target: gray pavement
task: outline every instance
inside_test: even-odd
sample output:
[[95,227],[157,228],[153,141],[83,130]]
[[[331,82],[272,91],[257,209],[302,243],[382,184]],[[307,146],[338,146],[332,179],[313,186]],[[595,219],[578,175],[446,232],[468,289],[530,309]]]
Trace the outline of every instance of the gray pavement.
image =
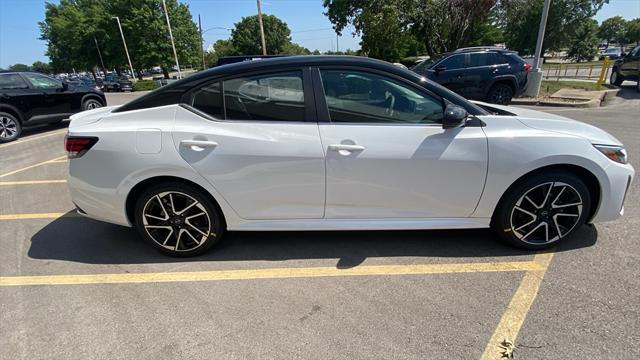
[[[525,276],[523,271],[471,272],[458,273],[247,279],[208,281],[101,283],[74,285],[0,286],[0,359],[178,359],[383,359],[480,358]],[[193,259],[167,258],[140,241],[133,230],[65,214],[73,209],[65,183],[24,183],[0,186],[0,244],[0,280],[16,277],[40,276],[55,280],[57,275],[117,274],[124,277],[139,274],[284,269],[362,269],[392,265],[445,267],[455,263],[464,268],[480,263],[530,263],[535,254],[503,246],[489,230],[438,231],[231,233],[215,251]],[[640,357],[640,281],[637,268],[640,255],[640,183],[636,181],[628,193],[625,216],[615,222],[583,227],[572,240],[556,249],[543,281],[517,337],[515,356],[519,359],[585,358],[635,359]],[[65,179],[67,168],[66,162],[50,162],[6,176],[2,175],[61,156],[65,125],[30,130],[19,143],[0,147],[0,182]],[[614,134],[626,144],[632,164],[640,170],[640,97],[630,85],[604,107],[591,109],[537,108],[594,124]],[[136,94],[108,94],[110,104],[122,103]],[[6,219],[14,215],[53,213],[51,218]]]

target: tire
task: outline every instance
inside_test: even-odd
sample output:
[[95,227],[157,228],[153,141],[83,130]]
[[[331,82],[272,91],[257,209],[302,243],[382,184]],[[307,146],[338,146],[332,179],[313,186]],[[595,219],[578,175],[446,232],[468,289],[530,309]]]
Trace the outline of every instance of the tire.
[[88,110],[90,110],[102,107],[104,105],[98,100],[93,98],[89,98],[82,103],[82,107],[83,111]]
[[492,220],[492,227],[502,239],[509,244],[519,248],[534,250],[539,250],[551,247],[568,238],[586,222],[591,206],[589,191],[583,181],[574,175],[569,173],[557,171],[551,171],[544,174],[538,174],[517,183],[509,189],[500,202]]
[[491,103],[503,105],[508,105],[511,101],[513,97],[514,93],[513,89],[509,85],[501,83],[493,85],[490,89],[487,95],[487,101]]
[[[177,182],[168,182],[156,185],[144,190],[137,200],[135,208],[135,222],[137,230],[143,239],[162,252],[171,256],[182,257],[195,256],[206,252],[219,242],[225,229],[224,220],[216,205],[204,193],[192,186]],[[194,206],[193,201],[198,202]]]
[[616,86],[620,86],[623,82],[624,81],[624,77],[622,75],[618,74],[617,68],[613,68],[610,77],[610,83]]
[[20,122],[17,117],[12,114],[4,112],[0,112],[0,143],[4,143],[13,141],[19,138],[22,131],[22,127]]

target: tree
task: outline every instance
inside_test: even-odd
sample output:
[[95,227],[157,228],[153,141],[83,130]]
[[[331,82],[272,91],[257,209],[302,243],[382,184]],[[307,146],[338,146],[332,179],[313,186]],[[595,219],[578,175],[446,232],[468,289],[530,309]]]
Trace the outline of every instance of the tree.
[[32,64],[31,69],[33,71],[39,72],[41,73],[48,74],[52,72],[52,70],[50,64],[39,61],[37,61]]
[[[501,0],[498,4],[497,12],[500,25],[503,29],[504,39],[508,47],[519,52],[523,55],[532,55],[535,51],[538,29],[542,12],[544,0],[532,0],[528,1],[516,0]],[[544,54],[547,49],[556,51],[570,44],[581,24],[595,15],[608,0],[554,0],[551,4],[543,44],[542,53]]]
[[294,43],[290,42],[291,43],[286,44],[283,49],[283,54],[292,55],[310,55],[311,51],[308,49],[304,47]]
[[212,51],[207,51],[205,54],[205,61],[208,67],[212,67],[216,66],[218,59],[222,57],[227,56],[235,55],[236,51],[232,44],[231,44],[229,40],[221,40],[216,41],[213,45]]
[[453,50],[466,45],[477,35],[480,26],[488,21],[490,12],[497,0],[379,0],[375,1],[365,0],[324,0],[323,4],[327,15],[339,34],[349,25],[353,25],[354,33],[362,36],[361,49],[370,56],[395,61],[407,56],[416,55],[425,51],[431,55]]
[[25,64],[18,63],[16,64],[10,65],[8,69],[14,71],[27,71],[31,70],[29,66]]
[[[262,54],[262,51],[258,15],[243,17],[240,22],[236,23],[232,31],[230,40],[237,53],[243,55],[253,55]],[[267,54],[282,54],[286,46],[291,43],[290,30],[285,22],[273,15],[262,15]]]
[[640,18],[636,18],[630,21],[627,21],[626,26],[626,37],[628,41],[632,42],[636,42],[636,45],[640,45]]
[[593,59],[597,52],[597,47],[599,40],[597,35],[598,33],[598,22],[592,19],[588,19],[576,29],[575,36],[570,42],[569,48],[567,54],[567,58],[580,62],[581,60],[589,61]]
[[620,16],[616,16],[604,20],[600,26],[598,34],[603,39],[607,42],[607,47],[610,41],[616,42],[622,47],[627,40],[627,28],[625,19]]

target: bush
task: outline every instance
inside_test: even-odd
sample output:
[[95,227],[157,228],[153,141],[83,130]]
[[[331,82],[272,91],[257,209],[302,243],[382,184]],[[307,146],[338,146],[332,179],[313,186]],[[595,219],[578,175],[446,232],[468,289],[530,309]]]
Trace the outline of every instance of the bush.
[[134,85],[134,91],[146,91],[158,89],[159,85],[156,81],[150,80],[138,80]]

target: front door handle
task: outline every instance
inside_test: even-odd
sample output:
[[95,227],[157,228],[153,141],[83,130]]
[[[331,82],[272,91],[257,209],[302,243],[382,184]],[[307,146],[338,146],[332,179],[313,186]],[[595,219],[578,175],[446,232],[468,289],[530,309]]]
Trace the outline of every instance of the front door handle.
[[180,142],[181,146],[187,147],[193,150],[197,151],[201,151],[205,149],[206,148],[214,148],[218,146],[218,143],[213,141],[197,140],[183,140]]
[[348,151],[350,152],[361,151],[365,150],[365,147],[360,145],[342,144],[333,144],[328,146],[329,150],[338,151]]

